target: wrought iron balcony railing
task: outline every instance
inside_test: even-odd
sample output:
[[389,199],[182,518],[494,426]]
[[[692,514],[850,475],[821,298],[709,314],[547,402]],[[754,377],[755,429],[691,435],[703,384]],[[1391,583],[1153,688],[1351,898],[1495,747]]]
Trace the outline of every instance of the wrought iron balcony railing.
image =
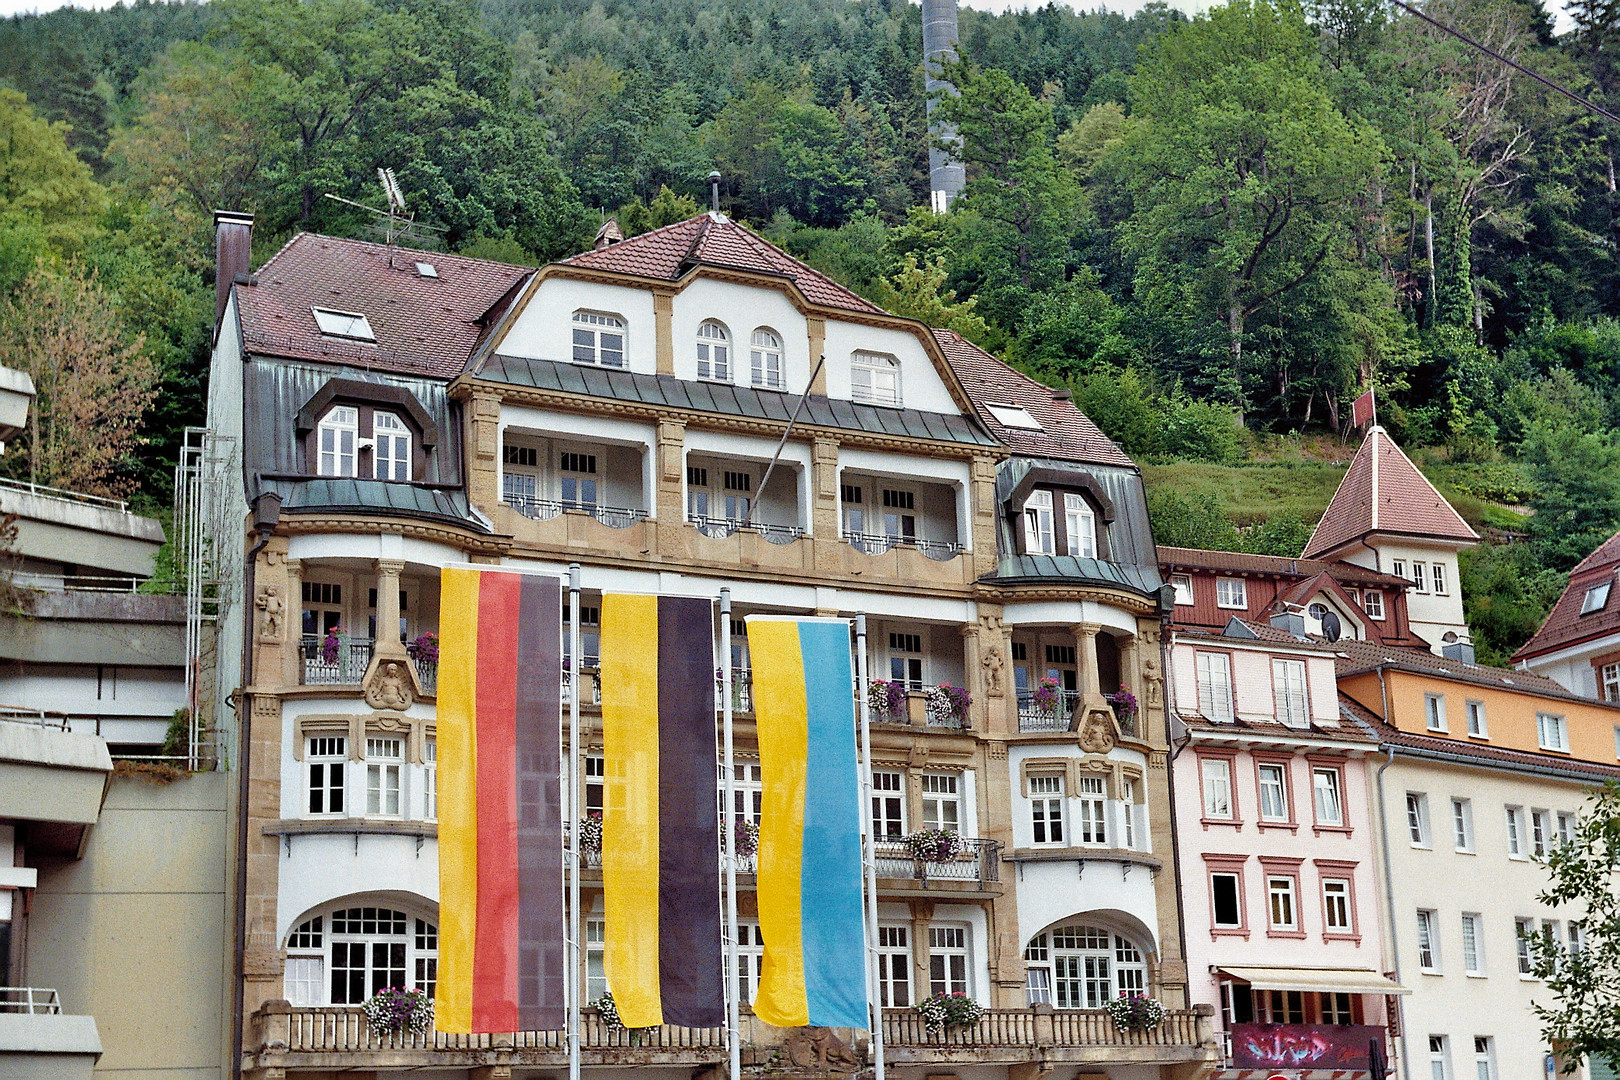
[[590,514],[599,522],[611,528],[626,528],[648,517],[647,511],[633,508],[608,506],[592,502],[542,499],[508,492],[503,501],[525,517],[540,521],[551,520],[566,511],[578,511]]
[[329,684],[357,684],[361,682],[373,654],[374,643],[371,638],[352,637],[345,635],[332,639],[319,635],[306,634],[301,636],[302,682],[306,685]]
[[868,555],[883,554],[897,547],[914,549],[934,561],[946,561],[962,553],[965,549],[961,543],[929,540],[897,535],[862,533],[845,531],[841,534],[845,542]]

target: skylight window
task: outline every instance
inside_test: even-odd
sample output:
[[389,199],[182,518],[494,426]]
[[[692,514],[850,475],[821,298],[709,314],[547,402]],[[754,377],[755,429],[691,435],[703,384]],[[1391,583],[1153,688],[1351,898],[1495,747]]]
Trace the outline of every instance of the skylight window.
[[376,338],[365,314],[326,309],[311,308],[322,335],[371,342],[375,342]]
[[438,276],[436,268],[432,263],[419,261],[415,263],[415,267],[420,277],[436,279]]
[[1585,594],[1580,613],[1584,615],[1602,610],[1606,605],[1613,582],[1606,581],[1589,588]]
[[1004,427],[1032,430],[1043,430],[1041,425],[1024,407],[994,403],[986,403],[986,408],[997,421]]

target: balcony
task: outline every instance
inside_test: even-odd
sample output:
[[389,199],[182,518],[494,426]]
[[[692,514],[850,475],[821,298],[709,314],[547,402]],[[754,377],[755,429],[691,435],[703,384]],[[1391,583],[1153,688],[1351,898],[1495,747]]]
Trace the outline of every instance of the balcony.
[[687,523],[694,525],[701,534],[712,539],[723,539],[739,532],[755,532],[767,542],[778,546],[792,543],[806,534],[802,527],[794,525],[771,524],[762,522],[688,514]]
[[[1038,1006],[1026,1009],[988,1010],[973,1028],[929,1033],[914,1009],[886,1009],[883,1020],[886,1061],[894,1065],[948,1063],[1017,1064],[1027,1062],[1213,1063],[1216,1051],[1207,1011],[1173,1010],[1159,1027],[1147,1032],[1122,1032],[1102,1010],[1060,1011]],[[568,1057],[562,1031],[535,1031],[488,1035],[455,1035],[433,1032],[374,1036],[357,1007],[295,1007],[273,1001],[253,1016],[249,1050],[254,1068],[304,1071],[466,1069],[498,1061],[522,1068],[561,1068]],[[581,1016],[583,1061],[586,1066],[664,1065],[672,1067],[722,1064],[728,1056],[723,1028],[688,1029],[668,1025],[637,1031],[607,1027],[592,1010]],[[741,1019],[742,1059],[745,1066],[763,1066],[780,1053],[785,1030],[770,1028],[745,1011]],[[871,1047],[864,1039],[851,1048],[865,1063],[871,1062]]]
[[56,990],[32,987],[0,987],[0,1075],[21,1080],[89,1080],[102,1049],[94,1017],[64,1014]]
[[964,849],[956,858],[946,862],[930,862],[914,859],[903,842],[895,840],[878,840],[874,846],[877,876],[881,878],[928,882],[961,881],[983,884],[998,883],[1001,845],[998,841],[980,838],[962,838]]
[[1029,733],[1062,732],[1070,730],[1073,715],[1081,700],[1079,691],[1061,690],[1054,691],[1052,696],[1042,695],[1040,691],[1021,690],[1017,693],[1019,732]]
[[634,508],[604,505],[593,502],[582,502],[545,499],[508,492],[502,502],[525,517],[535,521],[551,521],[566,512],[587,514],[603,525],[615,529],[625,529],[648,517],[647,511]]
[[[875,688],[880,684],[905,686],[904,696],[895,710],[881,708],[883,700],[875,689],[870,703],[870,721],[878,723],[905,724],[955,730],[968,730],[971,726],[969,717],[965,712],[961,715],[933,699],[932,694],[939,686],[931,687],[915,683],[893,683],[889,680],[873,680],[871,685]],[[938,685],[960,689],[949,682]]]
[[844,531],[841,538],[857,550],[868,555],[880,555],[895,549],[909,549],[918,551],[926,557],[935,561],[948,561],[965,551],[962,545],[953,541],[930,540],[913,537],[883,534],[860,533]]
[[301,637],[302,680],[303,685],[358,684],[362,682],[372,657],[374,646],[373,639],[345,635],[334,638],[306,634]]

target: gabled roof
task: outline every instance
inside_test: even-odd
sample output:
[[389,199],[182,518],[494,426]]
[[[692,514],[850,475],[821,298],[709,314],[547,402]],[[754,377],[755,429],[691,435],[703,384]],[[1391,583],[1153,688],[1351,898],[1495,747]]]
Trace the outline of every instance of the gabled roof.
[[1527,671],[1466,663],[1418,650],[1392,648],[1378,643],[1353,640],[1342,640],[1335,645],[1340,656],[1335,667],[1340,678],[1386,669],[1449,679],[1454,681],[1582,703],[1599,707],[1620,710],[1620,706],[1573,693],[1555,681]]
[[[1616,533],[1574,568],[1563,592],[1535,634],[1513,654],[1512,660],[1518,662],[1573,644],[1620,633],[1620,587],[1615,586],[1617,572],[1620,568],[1620,533]],[[1604,603],[1595,610],[1582,614],[1588,590],[1607,582],[1611,586]]]
[[[1065,392],[1057,391],[1016,370],[951,330],[933,329],[934,336],[981,420],[1000,442],[1017,454],[1135,469],[1135,463],[1080,410]],[[1024,410],[1039,426],[1039,430],[1003,425],[988,405],[1006,405]]]
[[1327,554],[1374,533],[1388,533],[1472,543],[1480,539],[1381,427],[1372,427],[1304,549],[1306,558]]
[[1327,573],[1336,580],[1357,585],[1376,584],[1405,589],[1411,584],[1408,580],[1351,563],[1166,546],[1162,545],[1157,548],[1160,565],[1168,569],[1212,570],[1290,578],[1302,578]]
[[703,265],[790,278],[811,303],[865,313],[881,313],[881,309],[816,270],[790,256],[750,230],[720,214],[711,212],[562,260],[562,265],[671,281],[678,280],[695,266]]
[[[300,232],[262,266],[250,284],[234,284],[246,353],[329,362],[447,379],[459,374],[483,331],[485,313],[532,269],[497,262]],[[372,343],[323,335],[311,311],[317,308],[364,314],[376,337]],[[417,272],[416,262],[431,263],[437,276],[428,278]]]

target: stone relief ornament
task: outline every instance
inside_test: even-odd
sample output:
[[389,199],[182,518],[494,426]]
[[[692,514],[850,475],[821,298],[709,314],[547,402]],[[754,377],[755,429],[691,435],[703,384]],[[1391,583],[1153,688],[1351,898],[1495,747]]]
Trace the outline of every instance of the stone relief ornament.
[[1163,695],[1160,665],[1156,658],[1150,657],[1144,660],[1142,667],[1145,687],[1145,700],[1148,707],[1155,708],[1163,707]]
[[828,1027],[800,1027],[792,1030],[787,1037],[785,1048],[790,1062],[798,1069],[845,1073],[855,1073],[861,1066],[854,1053]]
[[259,640],[268,643],[279,643],[282,639],[285,605],[281,598],[279,587],[273,584],[267,584],[260,589],[256,604],[257,608],[262,612]]
[[1080,734],[1079,743],[1080,747],[1090,753],[1105,754],[1115,747],[1116,738],[1113,721],[1102,711],[1094,710],[1088,716]]
[[372,679],[365,688],[365,700],[372,708],[381,710],[402,711],[410,707],[415,699],[414,684],[398,661],[388,661],[379,665]]
[[980,662],[985,671],[987,697],[1003,697],[1002,676],[1004,661],[999,648],[992,646],[985,650]]

